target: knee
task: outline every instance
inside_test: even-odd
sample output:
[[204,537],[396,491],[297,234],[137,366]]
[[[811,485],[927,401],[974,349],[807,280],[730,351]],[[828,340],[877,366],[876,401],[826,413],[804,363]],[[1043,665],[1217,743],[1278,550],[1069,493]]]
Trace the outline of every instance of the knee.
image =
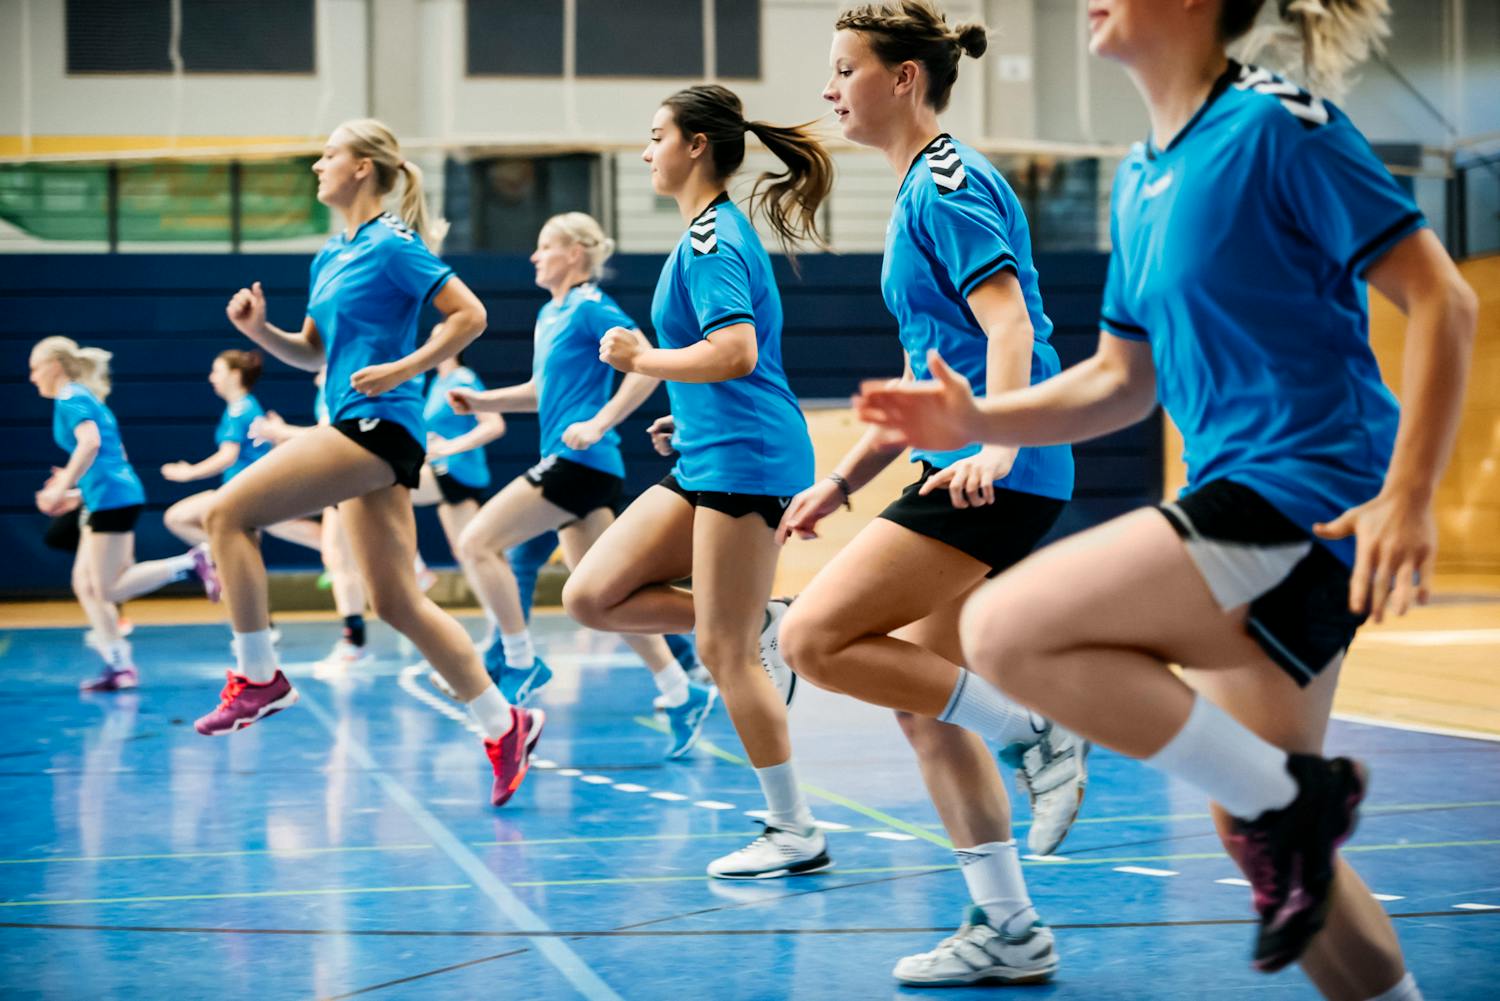
[[385,583],[376,586],[372,581],[368,597],[371,608],[382,621],[404,634],[415,621],[418,614],[418,605],[422,598],[413,581],[410,585]]
[[229,534],[246,531],[248,527],[244,522],[238,511],[231,505],[217,497],[210,500],[204,513],[202,523],[205,532],[212,538],[222,538]]
[[82,602],[96,601],[100,596],[98,589],[94,585],[91,577],[87,572],[77,568],[73,573],[71,579],[72,587],[76,597]]
[[585,576],[575,571],[568,578],[562,591],[562,600],[565,611],[576,622],[591,629],[608,630],[608,612],[612,605],[604,591]]
[[919,759],[939,753],[944,741],[955,728],[951,725],[932,718],[897,710],[894,714],[899,727]]
[[491,544],[483,532],[477,531],[472,523],[464,529],[459,535],[456,557],[465,565],[477,564],[488,559],[504,559],[503,555]]
[[816,612],[794,603],[783,619],[779,639],[780,649],[787,662],[800,676],[826,690],[841,691],[832,655],[843,646],[832,624]]
[[741,671],[749,667],[756,658],[755,649],[747,643],[735,641],[731,638],[709,635],[699,635],[697,639],[698,656],[701,662],[708,667],[716,682],[723,688],[726,680],[731,686]]
[[967,667],[1016,700],[1027,703],[1028,696],[1045,686],[1047,673],[1043,640],[1048,627],[1045,613],[1016,589],[999,580],[983,588],[964,608],[960,622],[960,637]]

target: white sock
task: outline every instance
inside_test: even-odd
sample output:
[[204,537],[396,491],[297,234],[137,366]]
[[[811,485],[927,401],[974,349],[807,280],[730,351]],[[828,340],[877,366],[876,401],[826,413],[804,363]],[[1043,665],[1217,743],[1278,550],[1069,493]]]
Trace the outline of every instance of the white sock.
[[984,910],[990,924],[997,929],[1008,922],[1014,932],[1023,930],[1038,918],[1025,885],[1016,840],[992,842],[968,848],[955,848],[954,853],[974,903]]
[[495,684],[491,684],[486,690],[467,703],[466,707],[471,717],[486,738],[490,740],[498,740],[511,730],[513,723],[511,708]]
[[686,703],[689,693],[689,679],[684,669],[676,661],[672,661],[669,665],[653,673],[653,680],[668,707],[676,707]]
[[1423,1001],[1423,997],[1412,974],[1408,971],[1401,980],[1389,990],[1369,999],[1369,1001]]
[[131,647],[128,641],[122,639],[103,649],[103,656],[109,667],[115,670],[120,670],[133,667],[131,655]]
[[937,719],[962,727],[1004,747],[1013,743],[1033,743],[1039,732],[1032,724],[1032,714],[1025,708],[1010,700],[991,684],[964,668],[959,668],[959,677],[948,703]]
[[194,549],[176,557],[165,558],[161,562],[165,564],[174,572],[176,581],[182,581],[194,573],[195,566]]
[[793,762],[789,760],[781,764],[755,770],[766,800],[768,809],[767,825],[805,836],[815,829],[813,818],[797,781]]
[[1237,818],[1253,820],[1267,811],[1283,808],[1295,799],[1298,787],[1286,767],[1288,754],[1260,738],[1203,696],[1198,695],[1183,727],[1166,745],[1144,763],[1198,787]]
[[237,661],[237,672],[252,682],[263,683],[271,681],[279,670],[270,629],[264,629],[247,633],[234,632],[233,643]]
[[529,668],[533,666],[535,661],[535,653],[528,630],[524,629],[515,635],[501,633],[501,639],[506,665],[513,668]]

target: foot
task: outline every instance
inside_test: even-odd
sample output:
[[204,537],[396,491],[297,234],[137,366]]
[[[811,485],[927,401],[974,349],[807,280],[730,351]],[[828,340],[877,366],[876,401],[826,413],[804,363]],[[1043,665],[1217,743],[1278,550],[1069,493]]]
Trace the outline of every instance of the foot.
[[902,958],[893,968],[893,975],[902,985],[933,987],[984,984],[1032,984],[1048,981],[1059,967],[1051,930],[1039,920],[1033,920],[1022,929],[1007,929],[1004,921],[999,928],[990,924],[985,911],[977,906],[971,906],[962,925],[955,933],[938,944],[932,951]]
[[138,673],[134,665],[125,665],[118,668],[105,665],[102,672],[98,677],[80,683],[80,690],[84,692],[109,692],[135,688],[138,684]]
[[505,699],[514,706],[524,705],[534,697],[537,691],[551,679],[553,673],[540,657],[536,657],[532,666],[527,668],[504,667],[496,683]]
[[999,757],[1003,762],[1016,770],[1017,780],[1026,791],[1031,805],[1032,822],[1027,839],[1029,852],[1038,855],[1051,855],[1059,848],[1075,821],[1083,801],[1087,779],[1086,761],[1091,744],[1069,731],[1048,720],[1034,742],[1012,744],[1001,750]]
[[779,646],[779,633],[781,621],[793,600],[789,598],[776,598],[768,602],[760,638],[760,652],[761,664],[787,705],[791,704],[797,686],[797,677],[780,653]]
[[215,567],[212,561],[206,543],[194,547],[190,552],[193,559],[193,572],[200,578],[208,600],[215,603],[219,602],[222,595],[222,587]]
[[195,721],[195,729],[202,735],[220,735],[242,729],[265,717],[289,707],[297,701],[299,695],[279,669],[270,682],[254,683],[244,676],[231,671],[227,672],[227,682],[220,694],[220,704],[218,708]]
[[1287,807],[1265,813],[1251,821],[1235,819],[1226,843],[1252,885],[1254,905],[1261,918],[1252,964],[1262,972],[1274,972],[1296,961],[1312,937],[1321,929],[1328,911],[1337,850],[1353,833],[1366,787],[1366,772],[1361,764],[1346,758],[1325,759],[1310,755],[1290,754],[1286,765],[1298,787],[1297,797]]
[[485,669],[490,678],[498,685],[501,677],[507,665],[504,654],[503,645],[497,633],[495,640],[483,649],[482,658]]
[[[686,670],[689,683],[706,687],[716,687],[711,676],[706,667],[700,664],[690,670]],[[652,702],[653,712],[660,714],[666,714],[669,708],[666,695],[657,695]]]
[[672,741],[666,754],[667,759],[678,759],[687,754],[698,741],[718,695],[716,688],[689,683],[687,700],[679,706],[665,708]]
[[767,825],[762,833],[745,847],[713,861],[707,868],[708,875],[721,879],[766,879],[810,874],[831,868],[833,863],[827,852],[826,837],[822,830],[814,828],[810,834],[801,835]]
[[343,675],[349,671],[366,666],[374,661],[374,655],[364,646],[358,646],[345,639],[339,638],[325,657],[313,665],[314,677],[327,677]]
[[545,721],[545,713],[538,709],[527,710],[511,706],[512,728],[498,740],[484,740],[484,747],[491,762],[494,774],[491,798],[492,805],[501,806],[509,800],[520,786],[529,769],[531,754],[541,734]]

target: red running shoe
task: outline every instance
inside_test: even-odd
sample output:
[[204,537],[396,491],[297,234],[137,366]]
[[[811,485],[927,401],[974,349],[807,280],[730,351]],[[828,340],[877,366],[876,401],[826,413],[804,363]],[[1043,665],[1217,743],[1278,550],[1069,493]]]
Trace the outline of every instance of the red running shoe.
[[242,729],[267,716],[289,707],[297,701],[298,693],[279,669],[271,681],[263,683],[254,683],[244,676],[227,671],[227,682],[220,695],[220,705],[216,709],[195,721],[195,729],[202,735],[219,735]]
[[509,800],[520,786],[528,771],[532,751],[539,738],[545,722],[545,713],[539,709],[522,709],[511,706],[512,728],[498,740],[485,739],[484,745],[494,771],[491,801],[493,806],[501,806]]

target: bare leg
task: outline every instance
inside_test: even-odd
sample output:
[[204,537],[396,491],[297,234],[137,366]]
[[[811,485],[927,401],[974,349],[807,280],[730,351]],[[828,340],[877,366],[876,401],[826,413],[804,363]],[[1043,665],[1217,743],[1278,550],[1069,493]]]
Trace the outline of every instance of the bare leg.
[[93,572],[92,541],[93,532],[86,527],[81,530],[79,545],[76,551],[71,580],[75,595],[99,641],[102,650],[122,640],[118,628],[118,608],[104,598]]
[[[614,513],[605,507],[592,512],[587,517],[559,530],[559,538],[564,560],[570,571],[574,569],[593,545],[615,521]],[[660,635],[622,634],[625,642],[643,661],[651,672],[655,674],[676,663],[664,639]]]
[[321,536],[321,556],[332,580],[332,589],[336,610],[341,617],[363,615],[367,605],[367,592],[337,507],[324,508]]
[[504,554],[506,549],[565,524],[573,518],[570,513],[544,499],[540,489],[519,476],[479,509],[460,536],[458,556],[466,577],[480,602],[499,624],[503,633],[513,635],[524,632],[526,627],[518,585]]
[[603,631],[642,634],[688,633],[695,628],[694,594],[674,584],[693,572],[694,508],[687,500],[667,489],[655,485],[640,495],[583,556],[564,587],[563,600],[568,614],[580,624]]
[[184,571],[182,558],[149,561],[140,563],[134,563],[134,532],[104,533],[88,532],[91,539],[89,549],[94,581],[98,582],[102,596],[112,604],[119,604],[141,595],[153,592],[169,583],[182,579]]
[[267,526],[265,532],[270,535],[287,542],[317,551],[321,551],[322,541],[322,531],[318,523],[309,518],[298,518]]
[[195,546],[207,542],[207,534],[204,525],[204,519],[212,501],[215,490],[206,490],[190,496],[175,503],[163,513],[163,522],[166,528],[179,539],[191,546]]

